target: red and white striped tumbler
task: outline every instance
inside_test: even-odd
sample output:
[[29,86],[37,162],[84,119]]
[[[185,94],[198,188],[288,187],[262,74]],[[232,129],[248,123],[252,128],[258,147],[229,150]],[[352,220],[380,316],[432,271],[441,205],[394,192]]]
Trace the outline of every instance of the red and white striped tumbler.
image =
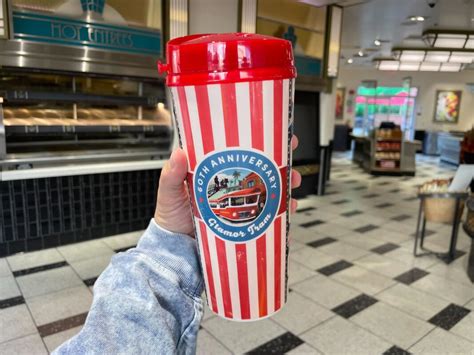
[[291,43],[285,40],[256,34],[231,33],[195,35],[174,39],[167,44],[167,64],[159,64],[159,72],[167,72],[166,82],[172,92],[173,106],[181,146],[187,154],[189,166],[187,181],[190,193],[197,240],[209,307],[214,313],[231,320],[258,320],[269,316],[280,310],[286,301],[291,157],[290,141],[292,135],[294,79],[296,75]]

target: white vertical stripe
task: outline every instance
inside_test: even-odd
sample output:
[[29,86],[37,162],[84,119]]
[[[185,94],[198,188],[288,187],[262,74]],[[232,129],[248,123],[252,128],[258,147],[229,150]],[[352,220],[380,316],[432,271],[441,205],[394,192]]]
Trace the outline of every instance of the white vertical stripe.
[[215,293],[217,304],[218,310],[218,314],[224,316],[225,314],[223,304],[222,290],[219,273],[219,264],[217,256],[216,243],[216,236],[212,234],[212,231],[206,227],[207,231],[209,250],[212,268],[212,272],[214,283],[215,289]]
[[281,257],[281,306],[282,308],[285,302],[286,290],[286,249],[287,245],[286,228],[286,212],[280,216],[281,220]]
[[208,304],[210,309],[212,309],[211,300],[209,299],[210,295],[208,278],[207,276],[207,272],[202,243],[202,239],[199,226],[199,221],[195,216],[196,232],[196,237],[198,241],[199,252],[200,256],[200,260],[202,268],[203,276],[204,278],[206,291],[207,301]]
[[182,120],[182,116],[180,106],[180,102],[177,88],[176,87],[172,87],[170,88],[171,92],[173,101],[173,105],[175,117],[175,121],[178,127],[179,132],[184,135],[183,128]]
[[201,131],[199,115],[197,104],[197,100],[194,86],[186,86],[185,89],[186,96],[190,122],[193,139],[196,158],[197,165],[202,160],[203,156],[203,148]]
[[[266,156],[273,160],[274,154],[274,80],[262,81],[263,117],[264,151]],[[265,233],[266,243],[266,252],[267,256],[266,258],[267,306],[267,310],[269,314],[274,312],[274,285],[275,281],[274,276],[274,225],[272,224]]]
[[283,108],[282,112],[283,116],[282,123],[283,123],[282,132],[282,148],[283,166],[287,165],[286,161],[288,156],[288,135],[289,113],[289,100],[290,96],[289,89],[289,79],[283,79],[283,93],[282,100]]
[[294,78],[292,79],[288,79],[291,80],[292,85],[292,89],[291,96],[293,104],[292,106],[291,115],[291,121],[293,121],[294,117],[294,112],[295,90],[295,80]]
[[257,262],[256,243],[256,239],[247,242],[247,257],[248,277],[249,295],[250,311],[250,315],[251,319],[259,318],[259,302],[258,291]]
[[226,241],[226,246],[228,265],[229,283],[231,299],[232,307],[232,314],[233,319],[241,319],[240,298],[239,291],[238,276],[237,267],[236,252],[235,243]]
[[273,148],[274,146],[274,80],[268,81],[263,81],[262,85],[263,93],[263,125],[264,143],[264,147],[265,155],[273,160],[274,154]]
[[239,144],[241,148],[252,148],[251,133],[251,120],[249,82],[244,82],[242,83],[236,83],[236,100],[238,120],[239,140]]
[[[179,131],[179,136],[182,144],[181,148],[185,151],[187,156],[188,156],[187,145],[186,135],[185,134],[183,124],[183,118],[181,108],[181,103],[179,98],[178,91],[176,87],[172,87],[171,89],[172,91],[173,99],[175,103],[175,105],[174,105],[177,124]],[[188,160],[187,158],[188,171],[191,171],[189,158]]]
[[[289,115],[289,101],[291,94],[289,91],[289,79],[283,79],[283,91],[282,102],[283,106],[282,115],[283,115],[282,122],[282,157],[282,165],[285,166],[291,167],[292,155],[291,145],[289,148],[288,145],[288,131],[290,122]],[[288,186],[292,187],[291,186],[291,173],[290,171],[288,181]],[[289,196],[291,200],[291,188],[289,190]],[[291,201],[290,202],[287,208],[291,208]],[[288,159],[288,153],[289,155],[289,162]],[[290,149],[290,152],[287,150]],[[286,218],[285,223],[286,225]]]
[[[182,145],[181,148],[182,148],[186,151],[187,151],[186,142],[186,138],[184,132],[183,124],[182,115],[179,98],[178,93],[178,91],[176,87],[171,87],[171,90],[174,104],[174,108],[176,120],[176,122],[179,133],[180,140]],[[188,169],[189,171],[189,167],[188,165]],[[188,163],[189,165],[189,160]]]
[[215,150],[224,150],[226,146],[225,133],[224,117],[223,112],[221,90],[221,84],[216,84],[214,85],[208,85],[208,91],[210,111],[214,141]]
[[274,313],[275,309],[274,299],[275,291],[274,293],[275,277],[275,273],[274,269],[275,261],[274,263],[275,258],[274,241],[275,236],[274,229],[274,223],[272,223],[266,232],[266,248],[267,256],[266,260],[267,266],[266,270],[267,272],[267,297],[268,301],[267,304],[268,310],[268,314]]

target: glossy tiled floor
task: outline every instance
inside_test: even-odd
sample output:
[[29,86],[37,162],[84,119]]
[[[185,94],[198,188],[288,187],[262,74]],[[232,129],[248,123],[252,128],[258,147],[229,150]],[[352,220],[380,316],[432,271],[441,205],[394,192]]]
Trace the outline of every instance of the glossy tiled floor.
[[[414,258],[412,252],[418,202],[415,196],[417,185],[431,178],[449,177],[454,174],[452,167],[439,164],[436,158],[418,157],[418,172],[415,178],[383,177],[373,178],[351,164],[346,155],[336,155],[327,196],[312,196],[300,201],[299,210],[292,218],[288,305],[273,318],[254,323],[235,323],[220,319],[206,310],[198,340],[198,354],[256,353],[335,354],[442,354],[447,353],[474,354],[474,286],[465,273],[470,240],[461,229],[458,243],[459,257],[449,265],[431,256]],[[92,300],[92,285],[113,254],[136,244],[140,232],[98,240],[0,259],[0,354],[41,354],[53,349],[80,330]],[[429,224],[425,246],[440,251],[448,247],[450,230],[448,226]]]

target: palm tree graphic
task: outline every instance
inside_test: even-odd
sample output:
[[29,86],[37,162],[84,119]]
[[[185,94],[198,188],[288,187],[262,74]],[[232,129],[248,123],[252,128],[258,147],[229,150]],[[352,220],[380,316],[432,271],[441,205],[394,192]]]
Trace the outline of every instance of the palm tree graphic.
[[232,177],[233,176],[235,181],[237,181],[241,175],[242,174],[238,171],[236,170],[232,173]]

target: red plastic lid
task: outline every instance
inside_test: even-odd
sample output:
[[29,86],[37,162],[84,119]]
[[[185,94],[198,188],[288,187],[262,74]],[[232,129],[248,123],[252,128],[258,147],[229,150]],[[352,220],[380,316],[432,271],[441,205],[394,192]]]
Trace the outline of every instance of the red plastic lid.
[[273,37],[255,34],[237,33],[229,33],[225,34],[201,34],[182,37],[171,40],[167,45],[166,57],[168,64],[158,63],[158,69],[160,73],[167,72],[166,84],[169,86],[198,85],[216,83],[264,80],[292,78],[296,77],[296,69],[295,69],[291,42]]

